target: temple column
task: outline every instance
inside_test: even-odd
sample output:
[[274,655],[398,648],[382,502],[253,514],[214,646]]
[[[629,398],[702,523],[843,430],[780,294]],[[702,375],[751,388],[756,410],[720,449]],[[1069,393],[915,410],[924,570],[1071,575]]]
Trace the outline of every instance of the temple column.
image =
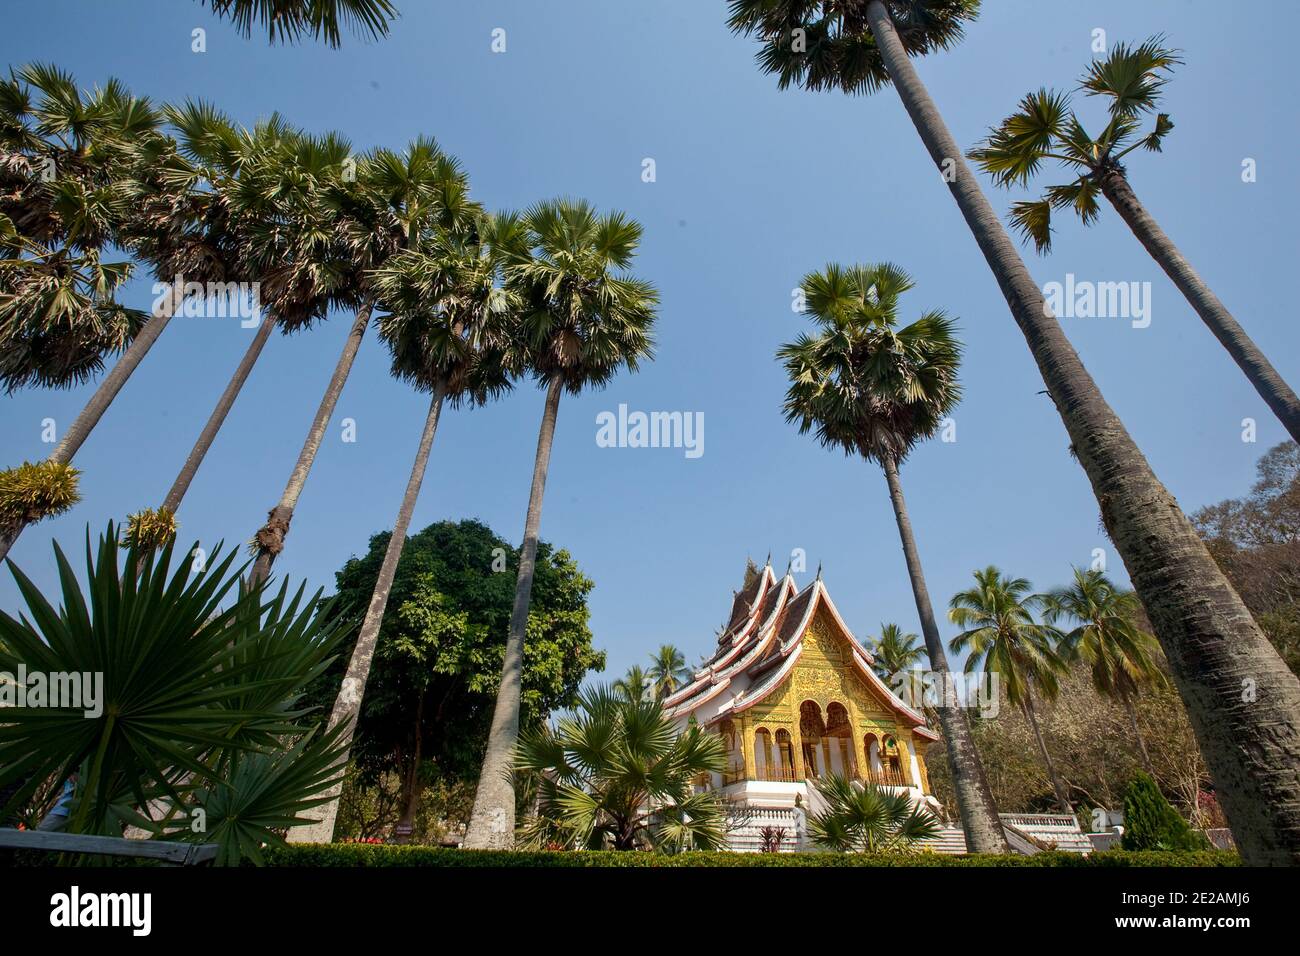
[[795,782],[801,783],[807,779],[807,769],[804,764],[803,753],[803,743],[799,715],[796,711],[792,734],[792,743],[794,766],[794,774]]
[[753,739],[750,718],[746,715],[741,717],[740,726],[742,759],[744,766],[744,777],[747,781],[756,779],[755,771]]
[[869,765],[864,746],[862,726],[854,713],[850,730],[855,766],[855,775],[857,779],[866,779]]

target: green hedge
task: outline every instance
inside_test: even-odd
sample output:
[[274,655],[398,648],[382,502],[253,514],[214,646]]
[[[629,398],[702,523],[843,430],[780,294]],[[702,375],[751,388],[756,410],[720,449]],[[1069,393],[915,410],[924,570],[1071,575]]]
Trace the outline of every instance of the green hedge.
[[805,853],[795,854],[760,854],[695,852],[672,855],[637,852],[520,852],[465,850],[418,846],[351,844],[298,844],[266,851],[267,866],[280,867],[767,867],[775,866],[958,867],[1220,867],[1240,865],[1237,853],[1217,850],[1187,853],[1113,850],[1085,855],[1049,851],[1031,856],[1010,855],[864,854]]

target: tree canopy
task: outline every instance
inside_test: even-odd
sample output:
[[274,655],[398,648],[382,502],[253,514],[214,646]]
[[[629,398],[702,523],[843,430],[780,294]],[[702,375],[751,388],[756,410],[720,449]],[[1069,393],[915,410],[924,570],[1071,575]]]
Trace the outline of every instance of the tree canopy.
[[[472,777],[482,756],[501,668],[518,564],[518,551],[480,521],[438,522],[411,536],[399,561],[352,752],[364,779],[386,771],[409,772],[419,735],[421,759],[434,761],[440,776]],[[524,727],[537,726],[553,710],[572,706],[586,674],[604,669],[605,653],[593,649],[586,600],[593,585],[566,551],[542,542],[539,546],[532,605],[528,621],[522,697]],[[366,555],[350,559],[337,574],[336,612],[352,623],[364,615],[391,532],[372,535]],[[309,689],[309,702],[328,709],[336,694],[351,646],[347,645],[338,662]]]

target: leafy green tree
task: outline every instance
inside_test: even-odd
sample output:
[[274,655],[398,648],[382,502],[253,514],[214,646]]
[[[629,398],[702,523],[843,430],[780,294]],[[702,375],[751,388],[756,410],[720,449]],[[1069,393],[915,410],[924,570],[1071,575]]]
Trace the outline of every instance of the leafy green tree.
[[[396,773],[401,779],[400,816],[408,822],[418,814],[422,785],[430,780],[473,781],[481,762],[500,674],[519,553],[482,523],[468,521],[436,523],[411,536],[400,551],[350,752],[364,788],[376,788],[382,775]],[[593,649],[586,599],[593,585],[567,552],[539,543],[534,599],[528,621],[528,648],[522,675],[521,723],[534,728],[556,709],[572,706],[584,677],[605,667],[605,653]],[[336,612],[342,622],[356,625],[366,616],[389,545],[390,532],[373,535],[366,555],[349,560],[337,574]],[[343,656],[309,688],[308,702],[324,710],[333,707],[354,648],[343,645]]]
[[525,214],[529,250],[507,268],[508,282],[519,291],[523,304],[515,342],[513,368],[529,370],[546,391],[525,523],[515,598],[496,709],[465,845],[476,848],[504,848],[513,839],[515,798],[508,770],[519,727],[519,688],[525,652],[525,637],[543,498],[561,392],[576,395],[589,388],[603,387],[621,370],[633,371],[652,356],[652,330],[659,295],[652,285],[627,273],[642,236],[642,226],[621,213],[598,214],[586,201],[556,200],[537,204]]
[[874,784],[864,785],[832,773],[815,781],[817,788],[827,805],[827,809],[810,817],[809,830],[814,842],[828,849],[844,852],[878,852],[907,850],[920,841],[937,836],[942,831],[939,822],[927,808],[913,802],[906,793],[886,790]]
[[[1117,44],[1106,57],[1092,61],[1081,80],[1079,90],[1107,101],[1108,122],[1094,139],[1071,106],[1068,94],[1042,89],[1023,98],[1016,113],[991,130],[984,142],[968,154],[1003,187],[1028,185],[1045,161],[1056,162],[1076,178],[1065,184],[1050,186],[1041,200],[1014,203],[1011,221],[1042,253],[1051,249],[1052,210],[1072,209],[1087,226],[1100,216],[1099,195],[1107,199],[1220,342],[1294,439],[1300,441],[1300,400],[1143,205],[1132,189],[1124,159],[1138,149],[1160,153],[1166,136],[1175,128],[1169,114],[1157,111],[1162,90],[1174,68],[1183,62],[1177,51],[1165,46],[1162,35],[1138,45]],[[1151,130],[1142,132],[1142,118],[1156,113]]]
[[1081,660],[1088,666],[1097,692],[1120,702],[1125,709],[1147,773],[1154,775],[1152,760],[1139,726],[1134,700],[1143,684],[1163,684],[1165,680],[1157,641],[1137,624],[1143,613],[1134,593],[1119,588],[1099,570],[1084,571],[1076,568],[1071,586],[1054,590],[1042,598],[1044,620],[1053,626],[1063,619],[1078,622],[1078,626],[1062,635],[1060,648],[1067,661]]
[[340,47],[345,29],[364,37],[377,38],[387,35],[390,21],[396,17],[397,11],[391,0],[200,0],[201,4],[210,7],[216,15],[230,20],[243,36],[250,37],[255,33],[266,33],[269,42],[293,43],[305,37],[321,40],[331,47]]
[[515,772],[531,779],[537,790],[537,814],[521,829],[520,842],[533,846],[557,846],[569,849],[661,850],[666,852],[721,849],[725,843],[725,814],[717,793],[694,787],[697,776],[723,771],[726,759],[720,737],[693,725],[679,735],[656,699],[630,699],[608,687],[591,687],[581,692],[576,711],[559,719],[553,729],[545,725],[522,733],[513,762]]
[[897,675],[911,669],[921,663],[926,654],[925,647],[917,645],[918,635],[911,633],[904,633],[898,625],[893,623],[882,623],[880,637],[870,644],[869,648],[875,660],[874,669],[878,676],[888,682]]
[[[730,27],[762,41],[757,60],[765,72],[777,74],[780,84],[864,94],[892,84],[992,271],[1029,348],[1099,504],[1104,525],[1123,560],[1160,641],[1214,778],[1237,783],[1218,792],[1244,859],[1253,863],[1300,863],[1300,782],[1292,770],[1300,761],[1300,681],[1286,667],[1133,440],[1088,373],[986,197],[910,58],[946,50],[962,39],[966,25],[978,16],[980,0],[730,0]],[[1240,706],[1242,681],[1250,681],[1260,692],[1251,707]]]
[[673,645],[663,644],[651,658],[651,665],[646,675],[652,683],[656,698],[661,700],[675,692],[679,687],[690,680],[691,672],[681,651]]
[[1249,494],[1239,499],[1228,499],[1198,510],[1192,518],[1214,555],[1292,671],[1300,676],[1300,445],[1289,440],[1272,447],[1257,463],[1258,477]]
[[1195,851],[1209,848],[1208,840],[1202,834],[1192,830],[1189,824],[1178,814],[1161,793],[1152,778],[1144,773],[1139,773],[1127,789],[1124,799],[1124,831],[1121,844],[1125,850]]
[[787,420],[797,424],[801,434],[814,430],[820,444],[879,464],[884,471],[929,659],[940,680],[942,697],[937,710],[956,786],[958,805],[968,844],[978,852],[1004,852],[1005,839],[971,735],[968,718],[947,675],[949,667],[935,619],[901,483],[900,466],[915,444],[933,436],[961,397],[958,376],[961,352],[953,321],[940,311],[928,312],[909,325],[898,327],[898,299],[915,285],[909,275],[891,263],[846,267],[833,264],[804,278],[805,311],[816,323],[815,335],[803,334],[777,351],[790,381],[784,406]]
[[205,563],[196,559],[197,545],[172,568],[174,541],[157,554],[127,551],[122,574],[116,529],[110,524],[95,550],[86,538],[85,591],[59,545],[55,545],[61,592],[57,610],[11,561],[9,565],[28,610],[19,620],[0,612],[0,669],[7,672],[103,674],[94,708],[27,699],[24,706],[6,707],[0,730],[0,788],[22,781],[0,817],[31,797],[45,780],[63,781],[78,773],[78,792],[68,823],[69,832],[120,836],[125,825],[138,826],[156,837],[218,843],[221,863],[260,859],[263,844],[284,844],[281,834],[321,801],[318,796],[342,770],[343,752],[335,732],[322,733],[301,701],[304,688],[327,668],[342,633],[316,595],[305,599],[302,586],[291,595],[286,583],[273,595],[242,591],[228,603],[241,580],[234,553],[215,548]]
[[968,652],[965,668],[968,673],[982,669],[986,675],[996,675],[1010,703],[1023,711],[1031,726],[1060,808],[1066,815],[1075,813],[1067,789],[1046,746],[1038,721],[1034,703],[1035,692],[1046,700],[1053,700],[1059,691],[1058,677],[1065,666],[1055,646],[1059,633],[1052,627],[1034,620],[1035,611],[1043,606],[1043,596],[1032,594],[1028,579],[1005,577],[998,568],[991,566],[975,572],[976,586],[953,595],[950,603],[949,620],[964,630],[949,641],[949,649],[956,653]]

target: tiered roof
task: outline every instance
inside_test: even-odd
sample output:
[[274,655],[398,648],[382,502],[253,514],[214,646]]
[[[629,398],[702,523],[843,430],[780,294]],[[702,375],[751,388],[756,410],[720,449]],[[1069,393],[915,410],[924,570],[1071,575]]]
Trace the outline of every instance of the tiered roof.
[[789,572],[778,581],[769,564],[735,595],[728,621],[721,634],[714,655],[693,676],[691,681],[663,701],[670,717],[682,718],[694,713],[702,724],[711,724],[744,711],[760,702],[779,686],[794,667],[802,651],[802,641],[819,607],[824,606],[851,648],[853,668],[914,733],[931,740],[938,736],[925,725],[925,717],[902,702],[872,670],[873,657],[844,624],[820,576],[800,590]]

